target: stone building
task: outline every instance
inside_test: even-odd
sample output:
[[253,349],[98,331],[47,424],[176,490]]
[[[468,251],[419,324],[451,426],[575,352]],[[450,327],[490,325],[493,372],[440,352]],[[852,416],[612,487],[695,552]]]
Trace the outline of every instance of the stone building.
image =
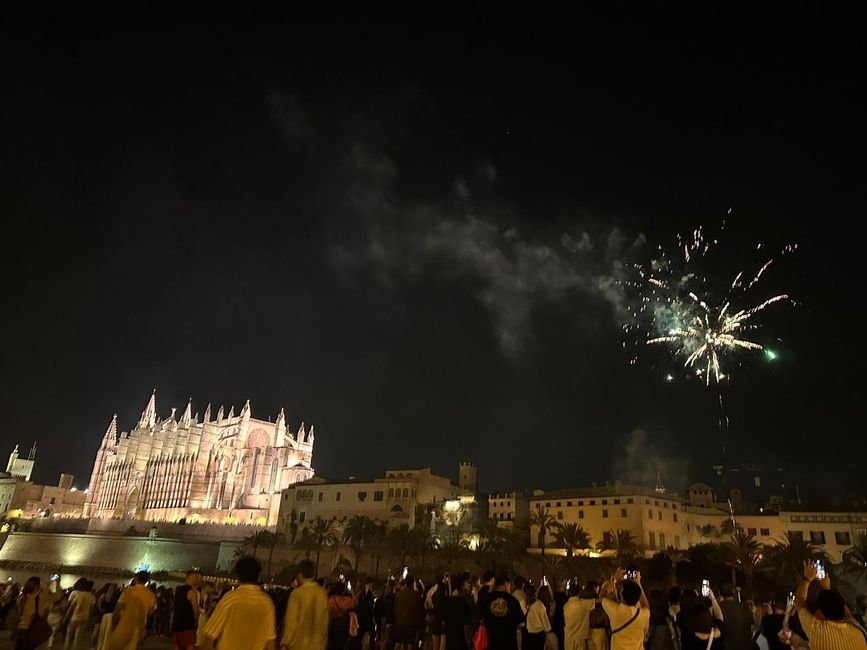
[[277,522],[281,491],[290,485],[310,479],[314,473],[311,465],[314,440],[313,426],[306,430],[304,424],[294,434],[289,430],[282,409],[274,422],[252,418],[249,400],[237,416],[233,406],[225,416],[222,405],[213,418],[209,404],[202,419],[193,414],[190,402],[178,420],[174,407],[167,419],[158,419],[154,392],[134,429],[118,434],[117,417],[113,418],[97,451],[85,506],[85,514],[91,517],[240,524],[272,525]]
[[315,519],[329,519],[340,523],[345,522],[357,515],[367,516],[376,521],[391,526],[406,524],[412,527],[420,523],[428,523],[430,514],[445,502],[469,493],[468,489],[474,485],[474,476],[468,479],[464,487],[454,484],[449,478],[435,474],[428,468],[389,470],[382,476],[366,482],[353,479],[339,481],[328,480],[318,477],[289,487],[283,491],[279,514],[278,528],[292,539],[298,531]]

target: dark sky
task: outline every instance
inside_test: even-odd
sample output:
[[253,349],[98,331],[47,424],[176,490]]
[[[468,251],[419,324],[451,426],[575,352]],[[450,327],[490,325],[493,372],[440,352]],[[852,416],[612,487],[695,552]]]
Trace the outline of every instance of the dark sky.
[[[770,314],[766,331],[781,356],[774,364],[755,357],[726,387],[732,452],[737,459],[818,467],[818,478],[844,476],[859,485],[854,469],[867,450],[863,422],[862,267],[867,95],[862,10],[852,3],[704,5],[699,14],[620,10],[610,15],[491,15],[438,4],[419,16],[360,16],[309,22],[280,16],[162,15],[163,7],[139,3],[124,16],[23,16],[3,21],[0,102],[0,211],[3,217],[3,355],[0,370],[3,451],[39,440],[36,479],[53,482],[60,471],[74,472],[83,486],[102,433],[115,411],[124,430],[132,427],[154,386],[162,417],[192,396],[195,409],[251,400],[254,417],[274,416],[283,405],[291,422],[316,425],[315,469],[326,476],[377,475],[387,467],[428,465],[454,476],[458,460],[476,460],[483,489],[569,486],[610,479],[650,480],[659,465],[672,485],[703,478],[720,456],[716,392],[680,379],[666,383],[662,356],[632,368],[622,348],[616,305],[596,286],[606,277],[699,224],[716,228],[725,218],[733,271],[762,240],[776,247],[795,240],[801,249],[767,275],[768,289],[786,289],[799,303]],[[564,232],[589,243],[577,256],[564,249]]]

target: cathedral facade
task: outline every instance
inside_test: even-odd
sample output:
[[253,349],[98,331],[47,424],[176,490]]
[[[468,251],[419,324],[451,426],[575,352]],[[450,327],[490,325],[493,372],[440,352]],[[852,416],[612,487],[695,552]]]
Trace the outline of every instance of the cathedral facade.
[[221,406],[213,420],[209,404],[202,420],[192,414],[192,403],[178,419],[174,407],[167,419],[158,419],[155,391],[132,431],[118,433],[116,414],[104,435],[95,459],[84,510],[86,516],[100,518],[269,525],[277,523],[282,488],[312,478],[313,427],[306,431],[303,422],[295,434],[288,430],[282,409],[274,422],[252,418],[249,400],[237,416],[231,408],[227,416]]

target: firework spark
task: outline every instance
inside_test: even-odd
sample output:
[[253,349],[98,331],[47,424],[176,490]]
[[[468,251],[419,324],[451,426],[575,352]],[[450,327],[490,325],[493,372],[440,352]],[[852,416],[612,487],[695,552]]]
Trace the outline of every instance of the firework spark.
[[[714,283],[701,273],[702,263],[714,249],[718,241],[705,239],[703,228],[695,229],[690,239],[677,238],[678,257],[669,257],[660,246],[659,257],[648,268],[636,266],[640,280],[631,284],[639,290],[639,301],[631,313],[637,325],[624,325],[624,333],[644,330],[643,345],[667,345],[679,356],[684,358],[683,368],[699,377],[709,386],[712,381],[718,383],[726,377],[725,362],[740,351],[764,351],[767,359],[777,358],[775,354],[750,336],[758,327],[760,314],[770,306],[790,300],[788,294],[779,294],[757,302],[750,302],[750,296],[775,259],[768,259],[759,269],[749,282],[744,282],[745,270],[738,271],[722,296],[716,296],[711,288]],[[793,253],[798,245],[789,245],[782,250],[782,254]],[[630,363],[636,363],[636,357]]]

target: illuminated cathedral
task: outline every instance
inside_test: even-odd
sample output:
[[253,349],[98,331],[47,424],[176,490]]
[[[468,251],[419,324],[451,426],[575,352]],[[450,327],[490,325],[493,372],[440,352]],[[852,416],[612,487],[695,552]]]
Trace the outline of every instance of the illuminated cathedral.
[[249,399],[237,416],[232,407],[226,416],[222,405],[213,420],[209,404],[202,419],[193,415],[191,401],[178,419],[174,407],[166,420],[157,418],[155,390],[138,422],[131,431],[118,434],[117,415],[111,420],[97,452],[85,505],[85,515],[98,518],[273,525],[277,521],[281,489],[312,477],[313,426],[306,430],[304,424],[294,433],[289,430],[282,409],[274,422],[252,418]]

